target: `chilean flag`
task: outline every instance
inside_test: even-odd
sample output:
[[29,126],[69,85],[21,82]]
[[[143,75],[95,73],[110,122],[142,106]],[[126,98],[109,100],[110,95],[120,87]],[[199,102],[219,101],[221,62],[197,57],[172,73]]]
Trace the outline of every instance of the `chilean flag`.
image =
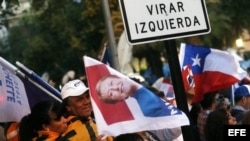
[[164,77],[162,83],[160,90],[162,90],[169,101],[170,100],[175,99],[175,96],[173,86],[171,82],[169,81],[171,80],[169,80]]
[[[182,75],[183,77],[185,89],[187,90],[187,85],[190,87],[194,87],[195,95],[193,102],[197,102],[202,100],[204,94],[210,92],[220,90],[228,87],[236,83],[241,81],[242,79],[246,77],[247,73],[240,66],[239,62],[231,55],[225,51],[208,48],[201,46],[197,46],[181,43],[180,54],[179,58],[182,71]],[[192,72],[187,73],[189,67]],[[191,84],[193,78],[194,84]],[[191,83],[189,84],[185,84],[186,83]]]
[[168,102],[172,104],[175,99],[175,95],[172,83],[171,81],[164,77],[162,77],[158,79],[152,86],[159,90],[163,92],[166,97],[168,101]]
[[[90,92],[90,96],[92,104],[96,122],[99,134],[103,134],[109,136],[115,136],[126,133],[130,133],[148,130],[155,130],[167,128],[173,128],[188,125],[190,124],[189,120],[186,115],[186,114],[169,103],[165,102],[157,96],[140,84],[139,84],[126,76],[107,65],[90,57],[84,56],[83,58]],[[111,104],[106,103],[100,100],[96,92],[96,88],[98,81],[104,77],[111,75],[115,75],[123,79],[127,79],[126,83],[130,83],[139,87],[135,90],[133,94],[123,101]]]

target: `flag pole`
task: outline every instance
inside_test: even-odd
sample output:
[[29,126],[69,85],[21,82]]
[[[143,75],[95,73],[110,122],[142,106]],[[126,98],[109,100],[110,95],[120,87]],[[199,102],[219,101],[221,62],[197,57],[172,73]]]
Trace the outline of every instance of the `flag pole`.
[[117,48],[114,36],[113,25],[112,27],[112,22],[110,14],[110,9],[108,4],[108,0],[102,0],[102,4],[103,8],[105,21],[106,27],[108,33],[108,37],[109,41],[108,43],[110,47],[111,51],[110,49],[112,56],[111,54],[112,58],[112,64],[113,62],[112,66],[117,70],[120,71],[120,68],[118,60],[118,55]]
[[21,72],[18,68],[13,65],[6,60],[4,58],[0,57],[0,64],[6,68],[10,71],[11,71],[11,73],[15,74],[20,77],[25,78],[25,74]]
[[38,84],[39,84],[45,88],[46,88],[46,90],[51,92],[53,94],[59,98],[61,98],[60,96],[60,92],[45,81],[41,79],[39,75],[36,74],[36,73],[29,69],[21,63],[18,61],[17,60],[16,64],[23,73],[28,77],[34,81]]
[[22,72],[16,67],[3,58],[1,56],[0,59],[0,64],[2,65],[14,74],[15,74],[20,77],[26,79],[40,89],[45,92],[45,93],[53,98],[58,101],[61,102],[62,100],[57,97],[53,94],[44,88],[40,85],[29,78]]
[[4,58],[0,57],[0,61],[1,65],[2,65],[9,70],[14,74],[16,74],[18,70],[18,68],[13,65],[6,60]]
[[24,77],[24,79],[26,79],[40,89],[48,95],[55,99],[56,100],[60,102],[62,102],[62,100],[53,94],[43,87],[31,79],[27,77]]
[[[189,121],[191,121],[190,114],[188,108],[186,94],[185,96],[184,83],[183,85],[181,70],[179,61],[177,49],[176,42],[175,40],[167,40],[169,41],[164,41],[166,53],[167,53],[167,58],[169,62],[170,71],[171,75],[171,78],[175,94],[176,101],[177,105],[177,107],[185,113],[189,119]],[[186,141],[193,141],[194,139],[194,137],[192,131],[191,126],[182,126],[181,129],[182,129],[183,139]]]

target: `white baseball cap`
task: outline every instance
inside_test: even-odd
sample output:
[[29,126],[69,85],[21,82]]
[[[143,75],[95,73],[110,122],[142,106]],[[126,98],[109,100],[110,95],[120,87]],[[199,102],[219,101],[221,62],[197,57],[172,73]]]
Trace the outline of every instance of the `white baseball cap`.
[[62,99],[64,99],[71,96],[78,96],[83,94],[87,91],[89,90],[81,80],[77,79],[75,80],[73,80],[66,83],[63,87],[61,91],[61,95]]

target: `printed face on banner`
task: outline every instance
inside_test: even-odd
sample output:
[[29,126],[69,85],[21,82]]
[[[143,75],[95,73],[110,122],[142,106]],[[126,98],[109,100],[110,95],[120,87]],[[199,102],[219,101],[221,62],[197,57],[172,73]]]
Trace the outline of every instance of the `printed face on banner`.
[[[190,124],[189,123],[188,119],[184,113],[172,105],[165,102],[153,93],[140,84],[139,84],[126,76],[106,65],[100,62],[88,57],[84,56],[84,61],[91,98],[92,103],[95,116],[98,128],[100,132],[105,134],[114,136],[123,133],[134,132],[138,131],[147,130],[160,129],[168,127],[170,128],[178,126]],[[170,124],[171,117],[173,121],[177,119],[181,120],[175,124],[172,121]],[[153,121],[156,125],[151,125]],[[138,124],[138,127],[133,126]]]
[[133,84],[124,78],[120,77],[116,75],[109,75],[104,77],[99,80],[96,86],[96,91],[99,97],[102,101],[110,103],[109,102],[109,101],[112,103],[117,103],[115,102],[121,101],[126,99],[131,95],[132,95],[134,91],[133,89],[133,85],[130,84]]

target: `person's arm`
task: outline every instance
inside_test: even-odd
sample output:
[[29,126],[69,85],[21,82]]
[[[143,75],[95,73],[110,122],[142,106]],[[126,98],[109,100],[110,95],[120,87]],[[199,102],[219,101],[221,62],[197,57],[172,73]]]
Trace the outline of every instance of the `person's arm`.
[[113,137],[110,136],[106,137],[104,136],[106,135],[100,134],[102,135],[98,135],[96,139],[96,141],[113,141]]

